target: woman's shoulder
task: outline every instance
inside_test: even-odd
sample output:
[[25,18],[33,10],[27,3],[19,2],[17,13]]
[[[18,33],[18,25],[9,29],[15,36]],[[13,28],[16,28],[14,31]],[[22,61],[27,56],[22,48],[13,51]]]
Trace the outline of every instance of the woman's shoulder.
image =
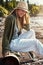
[[12,15],[8,15],[5,20],[6,21],[13,21],[15,18],[15,16],[11,14]]
[[10,15],[8,15],[7,18],[12,18],[16,17],[12,14]]

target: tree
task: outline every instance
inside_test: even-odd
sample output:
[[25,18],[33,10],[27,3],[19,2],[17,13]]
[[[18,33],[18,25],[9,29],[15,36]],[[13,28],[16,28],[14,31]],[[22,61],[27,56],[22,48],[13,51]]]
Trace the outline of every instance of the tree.
[[35,5],[33,5],[31,9],[31,14],[35,16],[39,13],[39,7]]
[[29,0],[27,0],[28,5],[29,4]]
[[16,0],[12,0],[13,6],[14,7],[16,7]]
[[25,0],[21,0],[19,1],[23,1]]
[[4,3],[3,5],[3,0],[0,0],[0,5],[2,5],[3,7]]
[[8,0],[6,0],[5,7],[8,7]]
[[29,10],[29,0],[27,0],[28,8]]

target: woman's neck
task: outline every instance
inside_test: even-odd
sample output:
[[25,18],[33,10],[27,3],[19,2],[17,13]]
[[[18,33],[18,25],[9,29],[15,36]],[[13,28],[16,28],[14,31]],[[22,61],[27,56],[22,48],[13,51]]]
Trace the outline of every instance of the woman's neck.
[[23,27],[23,17],[21,18],[19,18],[21,26]]

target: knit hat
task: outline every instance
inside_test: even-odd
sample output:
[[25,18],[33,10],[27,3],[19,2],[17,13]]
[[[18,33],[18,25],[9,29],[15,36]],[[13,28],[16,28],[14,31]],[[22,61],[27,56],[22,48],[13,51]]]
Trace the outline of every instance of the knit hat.
[[11,13],[15,12],[14,11],[14,10],[19,9],[26,11],[28,13],[29,13],[28,8],[28,4],[27,3],[22,1],[23,2],[19,2],[17,6],[18,7],[15,7],[13,11]]

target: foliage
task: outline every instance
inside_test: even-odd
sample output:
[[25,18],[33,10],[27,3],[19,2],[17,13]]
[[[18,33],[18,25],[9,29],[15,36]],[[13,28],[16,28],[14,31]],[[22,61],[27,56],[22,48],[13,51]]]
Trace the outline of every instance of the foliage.
[[30,9],[30,14],[36,16],[39,12],[39,7],[35,5],[32,5],[28,8],[30,8],[29,11]]
[[[6,2],[0,1],[0,4],[2,2],[4,3],[4,7],[0,6],[1,13],[2,12],[7,15],[9,13],[9,11],[11,12],[13,8],[15,8],[15,7],[18,3],[16,0],[9,0],[10,1],[6,0]],[[39,6],[36,6],[35,4],[29,4],[29,1],[27,0],[28,6],[29,6],[30,15],[37,15],[39,13]],[[22,0],[19,0],[22,1]],[[6,7],[4,8],[4,7]],[[8,10],[10,10],[8,11]],[[6,8],[6,9],[5,8]],[[7,9],[7,10],[6,10]]]
[[16,0],[12,0],[13,6],[15,9],[16,5]]
[[13,4],[14,3],[10,2],[8,3],[9,7],[13,8]]
[[2,11],[0,11],[0,17],[4,17],[2,16],[4,15]]
[[[7,9],[10,11],[14,10],[12,9],[15,8],[16,4],[16,0],[10,0],[12,1],[8,1],[8,6],[6,6],[6,10]],[[6,3],[6,2],[5,1],[5,3]]]
[[9,7],[14,8],[16,6],[16,2],[17,1],[13,0],[8,2],[8,6],[11,6]]
[[0,12],[3,13],[4,16],[9,14],[8,9],[7,11],[4,7],[0,6]]
[[31,10],[31,13],[34,15],[38,14],[39,10],[40,9],[36,6],[33,6]]
[[4,6],[2,5],[4,5],[4,0],[0,0],[0,5]]
[[13,7],[13,3],[12,2],[8,2],[8,7],[5,8],[8,9],[10,11],[12,11]]

